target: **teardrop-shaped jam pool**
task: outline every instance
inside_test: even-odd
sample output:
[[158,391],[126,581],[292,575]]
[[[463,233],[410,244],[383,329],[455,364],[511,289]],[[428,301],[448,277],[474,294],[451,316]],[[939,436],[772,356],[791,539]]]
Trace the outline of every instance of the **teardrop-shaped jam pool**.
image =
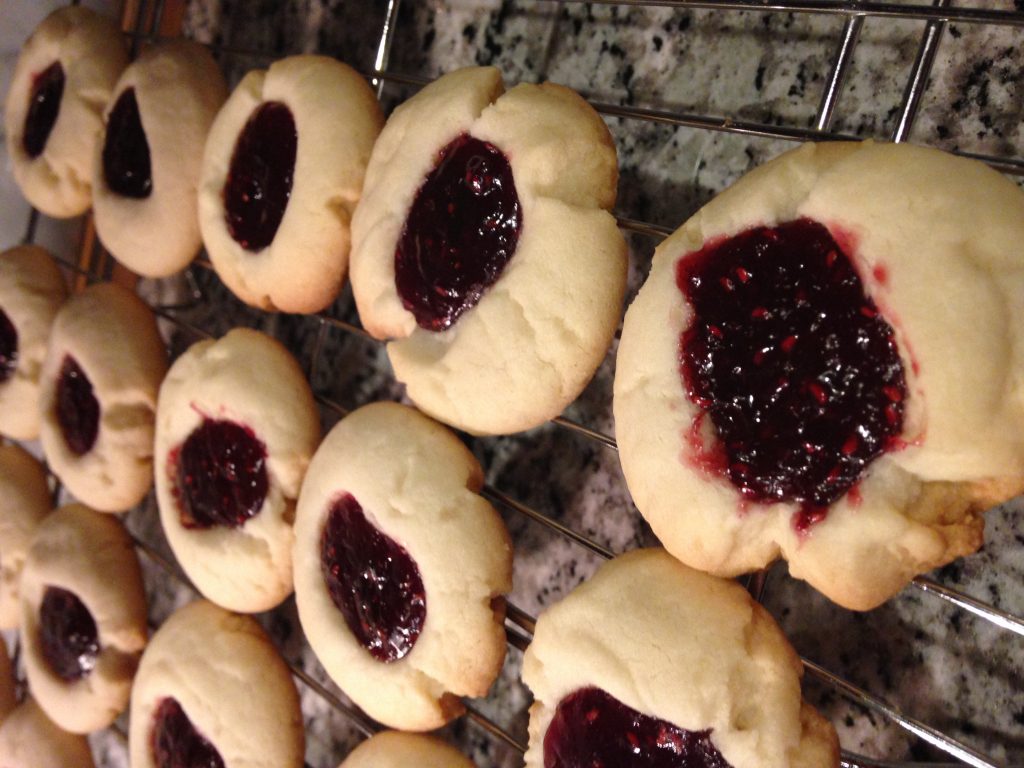
[[65,77],[62,65],[58,61],[34,76],[29,96],[29,106],[26,117],[22,141],[23,148],[29,158],[35,158],[42,154],[59,114],[64,89]]
[[257,252],[268,246],[273,241],[288,204],[292,189],[297,147],[297,133],[294,118],[289,108],[282,102],[266,102],[256,109],[244,127],[236,143],[223,193],[226,225],[233,239],[248,251]]
[[183,444],[170,455],[168,467],[172,474],[174,492],[179,504],[181,521],[184,527],[192,529],[206,529],[214,526],[239,527],[258,513],[264,504],[269,485],[266,463],[267,453],[265,444],[259,440],[251,429],[231,421],[204,419],[200,426],[193,430]]
[[100,405],[94,394],[92,383],[77,362],[70,356],[66,356],[63,362],[57,384],[56,399],[56,416],[66,444],[71,452],[80,457],[90,451],[94,445],[98,434],[100,414]]
[[6,382],[14,373],[17,367],[18,353],[18,335],[16,329],[6,313],[0,308],[0,384]]
[[128,88],[121,93],[109,115],[102,155],[102,159],[105,181],[110,190],[122,196],[137,199],[143,199],[149,196],[152,190],[151,163],[149,145],[142,125],[134,88]]
[[379,661],[392,662],[401,659],[411,651],[421,633],[426,616],[426,598],[418,567],[405,549],[378,529],[368,520],[356,499],[349,494],[343,494],[331,506],[321,536],[321,568],[330,596],[359,642]]
[[153,729],[151,735],[151,747],[156,768],[224,768],[224,762],[218,751],[211,742],[198,732],[176,699],[168,696],[160,702],[154,714]]
[[76,595],[66,589],[50,586],[45,590],[39,613],[39,639],[41,652],[51,670],[64,681],[72,682],[81,679],[93,670],[100,649],[96,624],[89,610]]
[[639,713],[597,687],[576,690],[560,701],[543,740],[544,768],[693,768],[731,768],[710,740],[710,730],[690,731],[663,720]]
[[509,160],[496,146],[464,134],[454,140],[441,151],[437,163],[416,194],[399,240],[395,256],[396,287],[404,307],[412,313],[420,327],[433,331],[441,331],[451,326],[465,312],[477,304],[487,289],[496,281],[515,252],[522,224],[522,214]]
[[747,499],[763,502],[797,502],[800,506],[793,523],[801,532],[824,517],[826,507],[852,488],[880,453],[896,446],[902,429],[906,381],[893,330],[866,292],[851,260],[825,226],[806,218],[770,227],[755,227],[679,259],[676,283],[694,309],[694,319],[680,339],[681,373],[688,395],[712,421],[720,444],[713,460]]

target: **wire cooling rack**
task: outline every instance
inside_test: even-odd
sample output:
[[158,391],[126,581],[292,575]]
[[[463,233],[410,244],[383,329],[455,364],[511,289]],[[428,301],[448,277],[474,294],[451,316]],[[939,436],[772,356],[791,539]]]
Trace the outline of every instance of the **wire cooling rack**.
[[[499,17],[520,7],[551,15],[550,35],[542,42],[545,55],[561,42],[558,27],[607,6],[616,23],[633,11],[655,8],[688,13],[699,9],[712,15],[741,12],[788,19],[804,15],[839,17],[843,25],[828,56],[820,100],[812,114],[793,120],[720,116],[710,111],[638,106],[631,91],[616,100],[586,93],[594,107],[610,121],[727,134],[780,142],[863,138],[862,133],[837,127],[837,111],[856,61],[855,55],[866,23],[879,21],[922,26],[898,103],[877,135],[896,141],[908,140],[918,118],[943,35],[957,36],[956,27],[975,25],[988,29],[1024,27],[1024,12],[1012,9],[952,7],[948,0],[937,0],[931,5],[859,2],[855,0],[700,0],[538,0],[501,3]],[[347,294],[331,310],[302,317],[269,316],[242,309],[244,320],[267,325],[286,341],[304,364],[328,424],[349,411],[339,400],[361,390],[357,384],[339,393],[322,384],[330,371],[331,337],[336,333],[358,340],[365,352],[355,358],[385,379],[380,346],[360,327]],[[230,298],[215,276],[208,260],[201,255],[181,279],[169,300],[159,286],[143,285],[141,291],[158,317],[171,326],[177,352],[193,340],[222,334]],[[892,723],[957,760],[973,766],[994,766],[998,763],[962,740],[911,715],[912,704],[886,701],[807,658],[802,659],[807,674],[872,715]],[[431,80],[423,71],[401,72],[389,69],[393,44],[399,34],[400,0],[386,0],[366,14],[376,21],[372,66],[362,71],[385,101]],[[491,482],[483,494],[513,519],[520,518],[600,559],[613,556],[613,550],[590,531],[573,526]],[[149,592],[169,579],[186,592],[194,591],[152,524],[152,499],[127,518],[145,565]],[[121,20],[135,51],[144,41],[179,34],[185,3],[168,0],[126,0]],[[1024,619],[926,577],[918,577],[910,589],[947,604],[952,617],[964,610],[1002,631],[1024,637]],[[85,219],[78,259],[58,257],[78,287],[95,281],[114,280],[134,284],[134,277],[114,263]],[[222,31],[207,41],[226,70],[240,73],[291,52],[233,40],[226,5],[194,3],[215,8]],[[379,727],[335,690],[320,671],[288,659],[301,690],[342,715],[361,736],[371,735]],[[501,725],[482,703],[468,703],[467,722],[513,755],[526,749],[523,722]],[[623,209],[617,217],[621,228],[631,236],[633,251],[648,251],[672,228]],[[617,450],[608,428],[591,428],[577,418],[559,417],[549,427],[607,452]],[[1011,142],[995,151],[953,148],[957,153],[979,159],[1008,174],[1024,177],[1024,160]],[[505,628],[513,652],[524,650],[531,640],[534,618],[511,602]],[[912,765],[882,762],[843,750],[843,766]],[[765,598],[766,572],[748,578],[748,587],[757,599]],[[40,215],[31,212],[22,242],[34,242]],[[281,13],[313,14],[312,6],[280,4]],[[123,742],[126,728],[122,719],[109,731]],[[426,12],[441,14],[445,3],[431,3]],[[400,390],[386,381],[382,390],[400,396]],[[480,33],[468,25],[462,32],[468,38]],[[63,494],[54,477],[54,502]],[[415,15],[426,11],[407,0]]]

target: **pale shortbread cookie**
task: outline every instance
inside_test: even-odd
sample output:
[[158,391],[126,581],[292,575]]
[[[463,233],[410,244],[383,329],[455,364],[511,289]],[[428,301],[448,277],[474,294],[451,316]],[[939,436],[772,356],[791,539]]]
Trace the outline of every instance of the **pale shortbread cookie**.
[[7,648],[6,642],[0,637],[0,725],[17,705],[16,683],[11,661]]
[[[111,283],[94,284],[67,301],[57,316],[41,374],[40,410],[42,444],[49,466],[77,499],[100,511],[115,512],[126,510],[139,502],[151,487],[154,421],[158,389],[167,368],[166,351],[151,310],[129,290]],[[93,395],[99,403],[99,423],[97,436],[91,449],[78,456],[68,445],[56,416],[58,383],[64,361],[69,357],[76,361],[91,383]]]
[[838,766],[838,742],[834,728],[800,697],[801,662],[770,615],[736,583],[712,577],[683,566],[661,549],[636,550],[604,564],[593,577],[539,616],[533,640],[525,653],[522,677],[536,698],[530,712],[530,743],[526,758],[527,768],[544,766],[543,740],[561,699],[578,690],[595,686],[634,710],[691,731],[711,730],[710,741],[733,768],[821,768]]
[[[139,563],[130,536],[116,517],[99,513],[77,503],[53,511],[36,529],[22,575],[21,588],[21,622],[25,668],[30,689],[49,717],[62,728],[73,733],[87,733],[110,725],[128,704],[132,679],[147,638],[146,601]],[[93,669],[77,680],[67,681],[56,674],[43,654],[40,641],[40,609],[46,590],[51,586],[71,592],[85,605],[95,622],[99,649]]]
[[103,155],[105,142],[110,142],[106,127],[98,140],[92,168],[93,203],[96,227],[101,241],[118,261],[140,275],[161,278],[185,268],[202,246],[196,206],[203,146],[214,118],[227,97],[227,86],[217,63],[204,45],[181,39],[161,42],[145,50],[121,75],[104,115],[108,126],[112,110],[126,91],[132,88],[150,157],[151,189],[145,198],[125,196],[110,189],[104,171]]
[[[713,200],[657,249],[649,278],[627,314],[618,354],[614,399],[616,431],[624,473],[634,501],[669,551],[690,565],[725,577],[761,568],[779,556],[787,558],[792,576],[805,579],[841,606],[870,610],[899,591],[913,576],[976,550],[982,543],[982,510],[1024,489],[1024,279],[1024,192],[985,165],[925,148],[867,143],[805,145],[755,170]],[[685,391],[680,372],[680,336],[693,315],[675,281],[678,260],[716,238],[804,217],[816,221],[856,243],[850,258],[870,296],[892,326],[908,382],[901,449],[884,453],[869,465],[856,494],[845,494],[830,506],[826,518],[800,537],[791,521],[797,504],[745,501],[731,481],[697,468],[689,439],[698,410]]]
[[[350,247],[350,221],[362,193],[363,181],[371,151],[384,120],[373,91],[357,72],[341,62],[324,56],[300,55],[275,61],[268,70],[251,70],[237,86],[215,120],[205,146],[199,195],[199,215],[203,241],[218,275],[240,299],[261,309],[308,313],[324,309],[336,298],[346,273]],[[282,103],[290,110],[298,137],[291,194],[272,243],[258,252],[249,251],[232,238],[225,221],[224,191],[237,141],[248,121],[262,105],[272,102]]]
[[0,727],[0,764],[5,768],[94,768],[94,763],[88,741],[84,736],[69,733],[52,722],[33,698],[28,698],[10,714]]
[[[530,428],[558,415],[581,392],[605,356],[619,321],[626,280],[627,248],[610,210],[615,202],[618,172],[615,146],[601,118],[578,94],[562,86],[521,84],[506,93],[498,69],[469,67],[441,77],[395,110],[381,135],[368,168],[365,193],[353,221],[352,286],[362,322],[374,337],[393,339],[387,349],[397,378],[407,386],[409,397],[428,414],[471,433],[506,434]],[[509,159],[523,221],[516,250],[496,282],[447,331],[435,332],[419,327],[412,313],[404,308],[395,285],[395,252],[416,195],[443,149],[462,133],[494,145]]]
[[[45,214],[56,217],[71,217],[85,212],[91,204],[92,156],[102,128],[102,114],[119,76],[129,62],[124,37],[111,21],[82,6],[68,6],[53,12],[36,29],[26,42],[18,59],[5,104],[6,145],[11,158],[14,176],[27,200]],[[23,140],[34,80],[56,62],[60,62],[65,78],[56,121],[41,153],[33,158],[26,151]]]
[[10,249],[0,254],[0,310],[7,316],[17,335],[17,364],[6,381],[0,384],[0,434],[19,440],[35,440],[39,434],[39,386],[40,374],[54,318],[67,296],[67,288],[59,267],[46,250],[35,245],[25,245]]
[[413,765],[419,768],[474,768],[473,762],[455,748],[436,738],[420,734],[405,733],[397,731],[384,731],[366,740],[354,749],[337,768],[408,768]]
[[[449,430],[412,409],[393,403],[376,403],[358,409],[335,426],[316,453],[304,481],[296,515],[295,588],[300,619],[310,644],[331,678],[372,717],[391,727],[421,731],[439,727],[464,710],[459,696],[483,696],[499,672],[505,655],[504,598],[511,587],[512,550],[509,536],[499,515],[479,494],[484,479],[477,460]],[[418,568],[425,594],[426,618],[417,641],[404,657],[390,662],[377,661],[356,638],[329,594],[322,570],[321,539],[328,513],[335,501],[346,493],[352,495],[371,524],[405,549]]]
[[38,524],[53,509],[45,468],[29,453],[17,445],[0,445],[0,629],[16,629],[20,619],[19,586],[21,573],[32,537]]
[[[155,451],[156,490],[162,525],[179,563],[203,595],[227,609],[245,612],[266,611],[279,603],[292,592],[292,555],[295,506],[303,478],[320,438],[319,414],[309,385],[293,356],[278,341],[251,329],[235,329],[218,341],[204,341],[194,344],[174,363],[162,385],[158,404]],[[188,529],[182,524],[181,503],[177,497],[177,451],[205,419],[229,421],[249,429],[266,448],[267,496],[259,512],[237,529],[218,525],[204,529]]]
[[299,698],[290,671],[263,629],[251,618],[228,612],[202,599],[177,610],[154,635],[144,655],[132,691],[129,742],[131,768],[155,768],[152,739],[156,709],[167,697],[176,700],[194,729],[216,749],[226,766],[245,766],[249,768],[299,768],[303,767],[304,733]]

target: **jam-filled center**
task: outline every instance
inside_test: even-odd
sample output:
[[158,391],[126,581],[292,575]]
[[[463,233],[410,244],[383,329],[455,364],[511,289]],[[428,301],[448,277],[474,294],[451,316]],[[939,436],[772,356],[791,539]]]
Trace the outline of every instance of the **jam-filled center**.
[[378,529],[368,520],[356,499],[349,494],[343,494],[331,505],[321,537],[321,568],[330,596],[356,638],[378,661],[389,662],[401,659],[411,651],[422,630],[426,615],[426,598],[418,567],[405,549]]
[[0,308],[0,384],[6,382],[16,371],[18,357],[18,334],[16,329],[6,313]]
[[175,492],[179,505],[181,522],[185,528],[206,529],[214,526],[239,527],[259,512],[268,493],[267,452],[264,443],[258,439],[251,429],[231,421],[204,419],[170,458],[169,468],[172,472]]
[[256,109],[244,127],[236,143],[223,192],[226,224],[233,239],[244,248],[252,252],[260,251],[273,241],[288,204],[292,189],[297,147],[297,133],[294,118],[289,108],[282,102],[266,102]]
[[152,190],[151,164],[149,147],[141,121],[134,88],[128,88],[122,92],[110,113],[102,154],[105,181],[110,190],[122,196],[138,199],[148,198]]
[[64,87],[65,77],[62,65],[58,61],[34,76],[29,96],[29,106],[25,120],[22,143],[25,153],[31,158],[35,158],[42,154],[59,114]]
[[156,768],[224,768],[224,762],[218,751],[211,742],[198,732],[176,699],[169,697],[161,700],[154,714],[153,729],[151,735],[151,747]]
[[902,428],[907,387],[893,331],[868,295],[850,259],[824,226],[805,218],[772,227],[755,227],[679,260],[676,281],[695,312],[691,326],[683,332],[680,343],[682,376],[689,395],[705,415],[710,415],[718,439],[716,462],[747,498],[763,502],[798,502],[801,506],[794,523],[800,531],[823,518],[825,508],[856,484],[869,464],[885,450],[894,446]]
[[71,452],[80,456],[90,451],[94,445],[98,434],[100,415],[100,405],[94,394],[92,383],[74,358],[65,356],[57,382],[56,401],[56,417],[66,444]]
[[454,140],[441,151],[437,164],[418,191],[411,207],[395,253],[396,287],[404,307],[414,315],[419,326],[430,331],[441,331],[451,326],[463,313],[477,304],[485,292],[499,277],[515,251],[522,224],[522,215],[509,161],[495,145],[464,134]]
[[96,624],[89,610],[75,594],[64,589],[50,586],[45,590],[39,613],[39,639],[42,655],[52,671],[63,680],[70,682],[81,679],[94,669],[100,649]]
[[560,701],[543,740],[544,768],[730,768],[728,764],[710,741],[710,730],[691,731],[634,710],[597,687],[578,689]]

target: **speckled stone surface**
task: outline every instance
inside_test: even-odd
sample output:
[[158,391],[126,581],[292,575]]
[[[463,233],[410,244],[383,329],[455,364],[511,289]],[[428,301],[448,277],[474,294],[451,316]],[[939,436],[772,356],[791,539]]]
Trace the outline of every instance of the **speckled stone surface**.
[[[467,64],[499,66],[508,84],[549,79],[574,87],[594,101],[785,126],[813,126],[846,20],[839,16],[590,6],[581,3],[480,0],[405,0],[401,6],[388,70],[430,77]],[[1004,763],[1024,765],[1024,652],[1021,639],[912,588],[875,612],[856,614],[836,608],[806,586],[789,578],[782,564],[769,572],[764,600],[804,657]],[[520,436],[469,441],[485,467],[490,485],[617,552],[656,542],[629,499],[614,451],[551,424]],[[910,135],[913,141],[1003,157],[1024,157],[1024,33],[1014,29],[951,24],[942,36],[934,71]],[[622,162],[618,215],[674,229],[718,191],[761,162],[794,145],[790,142],[621,118],[608,118]],[[218,55],[231,80],[286,53],[316,51],[336,56],[365,72],[371,69],[385,12],[385,2],[192,0],[186,16],[186,34],[232,51]],[[204,268],[192,270],[201,295],[196,307],[181,314],[194,325],[218,335],[237,324],[263,328],[287,342],[307,368],[318,393],[347,409],[381,398],[401,398],[380,345],[337,328],[321,328],[315,319],[264,315],[244,308]],[[925,27],[923,22],[871,18],[864,25],[831,129],[864,137],[889,138],[898,122],[905,88]],[[503,510],[516,546],[514,604],[534,616],[593,572],[601,558],[514,512]],[[936,580],[1010,612],[1024,616],[1024,538],[1019,501],[989,513],[985,549],[930,576]],[[846,701],[833,687],[808,675],[804,692],[837,726],[844,749],[887,761],[943,761],[943,755],[884,718]],[[333,768],[360,738],[350,721],[300,684],[307,725],[308,765]],[[489,697],[472,705],[524,743],[530,694],[518,680],[521,652],[510,647],[504,673]],[[286,655],[337,694],[302,639],[292,599],[262,619]],[[606,434],[614,433],[610,406],[614,347],[593,382],[565,415]],[[443,731],[482,766],[519,766],[521,755],[471,722],[461,721]],[[144,556],[153,622],[161,621],[190,594]],[[655,239],[631,233],[630,299],[646,275]],[[130,513],[129,527],[169,556],[151,505]],[[124,744],[108,734],[94,738],[102,765],[125,766]],[[330,311],[335,317],[356,321],[348,290]],[[389,110],[411,91],[389,82],[382,97]],[[179,351],[195,337],[178,331],[174,346]],[[1013,9],[1012,2],[991,2],[988,7]],[[325,428],[338,414],[324,409]]]

